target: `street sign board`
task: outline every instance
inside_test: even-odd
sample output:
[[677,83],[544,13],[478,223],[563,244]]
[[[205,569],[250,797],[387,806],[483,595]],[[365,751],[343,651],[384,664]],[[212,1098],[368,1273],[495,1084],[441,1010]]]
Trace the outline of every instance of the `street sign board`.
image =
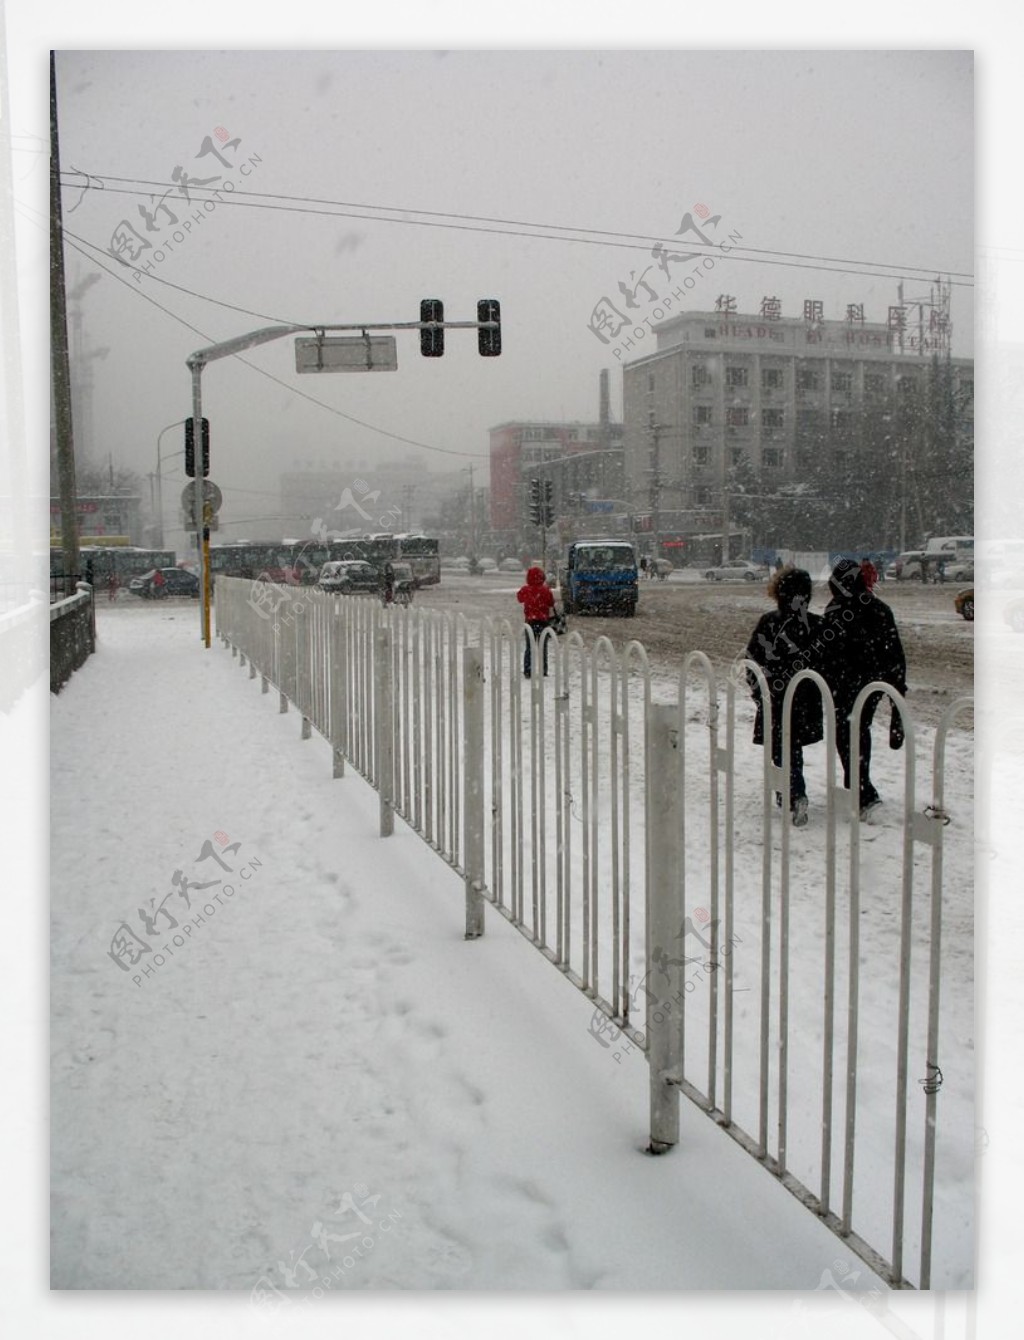
[[[222,493],[218,485],[211,480],[204,478],[202,495],[204,506],[204,512],[209,508],[213,514],[220,510],[223,500]],[[195,514],[195,480],[191,480],[184,488],[181,497],[181,504],[183,511],[191,517]]]
[[381,371],[397,370],[397,344],[394,336],[355,337],[297,338],[295,342],[296,368],[297,373]]

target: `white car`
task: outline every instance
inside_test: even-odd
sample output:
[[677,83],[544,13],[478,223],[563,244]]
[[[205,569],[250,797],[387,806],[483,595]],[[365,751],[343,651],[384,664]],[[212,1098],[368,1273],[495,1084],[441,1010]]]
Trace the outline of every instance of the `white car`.
[[732,559],[720,565],[704,569],[705,578],[709,581],[767,581],[770,575],[770,570],[766,564],[757,564],[747,560],[737,559]]

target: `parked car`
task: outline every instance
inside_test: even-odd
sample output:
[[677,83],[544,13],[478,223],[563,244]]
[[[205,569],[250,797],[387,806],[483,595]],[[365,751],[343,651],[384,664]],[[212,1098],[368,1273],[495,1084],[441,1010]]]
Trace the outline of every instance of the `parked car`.
[[524,567],[520,560],[510,557],[501,561],[499,568],[500,572],[522,574],[524,571]]
[[199,579],[195,574],[179,567],[167,568],[153,569],[130,580],[128,589],[130,593],[143,598],[157,599],[178,596],[199,598]]
[[965,621],[974,622],[974,593],[973,586],[959,590],[954,598],[954,607],[957,613],[961,615]]
[[326,592],[350,594],[376,592],[380,584],[379,576],[376,568],[368,562],[361,560],[338,560],[325,563],[320,570],[316,588]]
[[923,580],[924,571],[923,556],[923,551],[908,551],[899,555],[885,571],[885,580]]
[[705,569],[705,578],[709,581],[734,581],[741,580],[750,582],[759,581],[767,581],[770,575],[770,570],[766,564],[757,564],[748,560],[732,559],[722,564]]
[[973,583],[974,575],[974,567],[973,562],[955,562],[946,566],[942,575],[942,580],[961,583],[966,582]]

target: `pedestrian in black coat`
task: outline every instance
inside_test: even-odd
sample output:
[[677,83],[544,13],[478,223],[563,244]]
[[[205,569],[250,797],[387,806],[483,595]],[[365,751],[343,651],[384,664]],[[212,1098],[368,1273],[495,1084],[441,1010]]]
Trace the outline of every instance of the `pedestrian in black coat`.
[[[777,609],[761,617],[748,643],[745,655],[764,669],[768,683],[772,717],[771,744],[773,764],[782,766],[782,708],[787,686],[801,669],[819,669],[822,619],[808,610],[813,585],[809,572],[792,567],[783,567],[774,573],[767,590],[776,601]],[[803,747],[823,739],[823,717],[821,692],[814,683],[806,682],[798,686],[793,699],[791,718],[790,789],[793,824],[800,827],[807,823],[808,804],[803,768]],[[753,738],[755,744],[764,744],[764,711],[761,691],[755,675],[748,670],[748,678],[757,707]]]
[[[907,691],[905,654],[891,609],[867,588],[859,563],[850,559],[837,560],[829,581],[831,599],[824,612],[825,663],[823,671],[835,701],[837,750],[843,766],[845,786],[850,787],[851,757],[851,735],[849,714],[862,687],[875,680],[888,684],[904,695]],[[861,711],[859,731],[860,760],[858,801],[862,819],[882,801],[870,778],[871,724],[883,693],[870,694]],[[896,748],[902,743],[902,729],[895,719],[889,742]]]

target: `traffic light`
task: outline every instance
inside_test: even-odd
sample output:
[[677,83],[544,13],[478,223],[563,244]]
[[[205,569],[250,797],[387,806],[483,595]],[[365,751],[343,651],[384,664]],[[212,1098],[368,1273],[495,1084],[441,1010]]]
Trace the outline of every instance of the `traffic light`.
[[549,479],[544,481],[543,512],[543,525],[550,526],[554,524],[554,485],[553,480]]
[[495,328],[478,329],[478,351],[481,356],[498,356],[501,352],[500,303],[495,299],[484,299],[477,302],[477,322],[494,322],[498,323]]
[[530,502],[529,506],[530,518],[534,525],[539,526],[543,525],[543,514],[542,481],[538,479],[531,479],[530,484]]
[[[196,478],[194,439],[193,426],[195,421],[191,417],[185,421],[185,471],[188,478]],[[210,458],[210,443],[209,420],[203,416],[201,423],[202,447],[202,477],[206,478],[209,474]]]
[[[420,329],[421,355],[425,357],[441,357],[444,352],[444,329]],[[443,303],[436,299],[424,299],[420,305],[420,322],[444,322]]]

